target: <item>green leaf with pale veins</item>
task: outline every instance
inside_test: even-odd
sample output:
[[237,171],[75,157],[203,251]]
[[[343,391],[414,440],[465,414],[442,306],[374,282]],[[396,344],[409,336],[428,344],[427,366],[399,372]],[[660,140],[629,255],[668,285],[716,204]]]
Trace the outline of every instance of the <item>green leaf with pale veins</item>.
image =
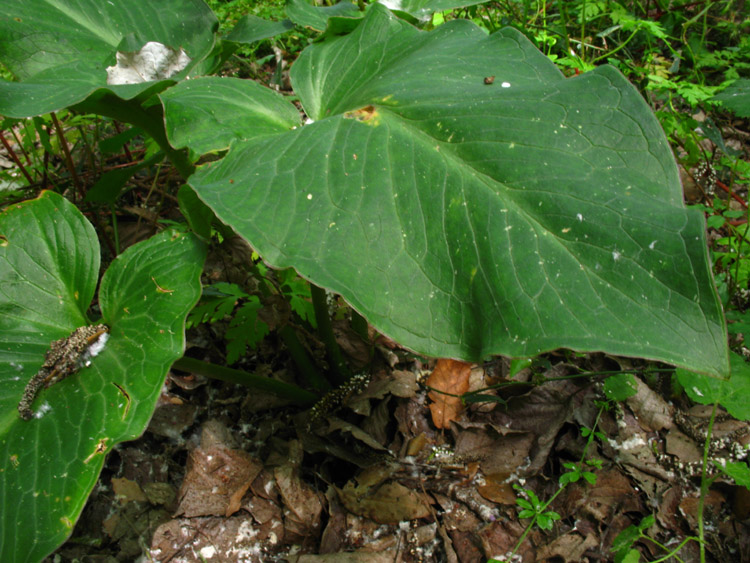
[[203,166],[189,181],[201,198],[276,268],[293,267],[311,281],[340,294],[381,332],[422,354],[478,360],[494,353],[526,358],[559,347],[657,359],[717,376],[728,372],[725,324],[710,274],[702,213],[684,208],[676,165],[660,126],[642,98],[617,70],[607,66],[568,80],[518,32],[509,28],[488,36],[471,22],[453,21],[423,33],[374,4],[354,33],[308,46],[292,67],[290,79],[312,124],[277,135],[235,143],[223,160]]
[[201,294],[199,278],[206,249],[193,235],[167,231],[128,249],[113,262],[103,277],[98,299],[104,323],[110,327],[110,336],[103,351],[91,360],[91,365],[40,392],[32,407],[40,416],[24,422],[16,411],[26,384],[42,365],[51,341],[66,337],[76,328],[90,323],[86,316],[99,277],[99,246],[92,226],[71,203],[52,192],[43,192],[39,198],[14,205],[0,213],[0,415],[0,510],[7,525],[0,528],[0,561],[39,561],[68,537],[99,475],[106,453],[117,443],[140,436],[149,422],[169,366],[184,353],[184,319]]

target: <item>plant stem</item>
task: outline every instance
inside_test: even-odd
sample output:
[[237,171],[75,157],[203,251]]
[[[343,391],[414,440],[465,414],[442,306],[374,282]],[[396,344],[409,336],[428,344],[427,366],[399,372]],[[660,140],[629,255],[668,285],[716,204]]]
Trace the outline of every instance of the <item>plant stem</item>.
[[703,514],[705,503],[705,498],[708,492],[710,481],[707,477],[707,467],[713,426],[718,406],[718,402],[714,403],[707,430],[704,445],[701,476],[701,483],[697,514],[698,530],[698,537],[701,563],[705,563],[706,559],[705,548],[705,534]]
[[671,550],[666,546],[641,532],[640,538],[656,545],[665,551],[666,555],[652,561],[651,563],[661,563],[670,559],[673,558],[679,563],[685,563],[683,559],[677,556],[677,554],[687,543],[696,539],[692,536],[685,538],[681,543]]
[[27,180],[29,184],[33,184],[33,180],[26,168],[13,150],[11,146],[7,141],[0,130],[0,141],[6,150],[8,154],[12,159],[18,168]]
[[[319,392],[325,392],[331,389],[331,385],[321,374],[305,348],[300,341],[296,331],[289,325],[287,324],[278,329],[278,333],[283,340],[292,359],[304,378],[306,383]],[[274,283],[262,273],[256,265],[251,263],[248,269],[257,280],[262,280],[258,287],[264,298],[266,299],[275,292],[281,294],[280,289],[274,285]]]
[[65,164],[71,175],[72,182],[76,191],[81,199],[85,198],[85,191],[73,163],[69,147],[60,123],[54,111],[50,113],[60,145],[63,151]]
[[[517,542],[513,548],[511,553],[516,554],[523,543],[525,539],[532,529],[537,519],[537,515],[535,514],[532,520],[519,538]],[[507,561],[512,561],[512,556],[509,560]]]
[[294,404],[302,406],[310,406],[320,398],[313,393],[291,384],[247,372],[213,364],[188,357],[182,357],[173,364],[173,368],[194,373],[208,377],[241,385],[261,391],[267,392],[288,400]]
[[580,33],[581,49],[580,56],[582,61],[585,62],[586,60],[586,47],[585,36],[586,14],[585,15],[586,7],[586,0],[583,0],[581,10],[581,24]]
[[295,331],[290,325],[284,325],[278,331],[285,344],[290,355],[295,364],[302,374],[307,383],[316,390],[322,392],[327,391],[331,388],[330,384],[320,373],[297,336]]
[[115,207],[113,204],[109,204],[109,208],[112,216],[112,220],[113,242],[113,256],[118,256],[120,252],[120,243],[118,223]]
[[74,110],[89,113],[96,113],[113,119],[131,124],[142,129],[152,137],[183,178],[186,179],[194,172],[195,168],[189,160],[185,150],[176,150],[169,143],[164,126],[164,121],[160,105],[153,106],[147,110],[136,100],[123,100],[111,94],[106,93],[96,100],[84,102],[73,107]]
[[353,309],[351,311],[351,324],[353,329],[365,342],[369,342],[368,325],[367,320],[363,316]]
[[561,493],[566,487],[566,485],[561,485],[561,487],[539,508],[532,518],[532,520],[519,538],[513,549],[512,553],[514,554],[518,552],[518,550],[538,519],[539,514],[543,513],[549,506]]
[[338,345],[335,339],[330,315],[327,302],[326,290],[313,284],[310,284],[312,301],[317,323],[317,331],[325,346],[328,358],[332,368],[332,373],[334,380],[337,385],[343,384],[349,377],[349,372]]
[[615,49],[597,57],[590,61],[592,65],[593,64],[604,58],[610,57],[614,54],[623,49],[635,36],[640,29],[635,29],[628,37],[625,41],[616,47]]

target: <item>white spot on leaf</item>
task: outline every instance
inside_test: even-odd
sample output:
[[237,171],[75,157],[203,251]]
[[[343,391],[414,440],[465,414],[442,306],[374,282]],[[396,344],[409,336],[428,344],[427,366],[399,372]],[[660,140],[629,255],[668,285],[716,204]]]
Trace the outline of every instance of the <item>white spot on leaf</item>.
[[125,84],[134,84],[165,79],[169,78],[183,70],[191,62],[190,58],[183,49],[177,50],[157,42],[148,42],[138,52],[117,52],[116,56],[117,64],[107,68],[108,77],[106,83],[112,85]]
[[40,419],[44,417],[46,413],[52,410],[50,404],[46,401],[40,405],[38,409],[34,414],[34,418]]

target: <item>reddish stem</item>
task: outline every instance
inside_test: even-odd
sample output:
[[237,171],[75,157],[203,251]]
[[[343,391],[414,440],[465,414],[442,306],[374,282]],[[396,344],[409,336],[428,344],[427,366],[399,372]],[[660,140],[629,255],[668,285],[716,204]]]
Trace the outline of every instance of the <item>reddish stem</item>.
[[66,166],[70,172],[74,186],[81,198],[85,196],[84,190],[74,166],[68,144],[63,132],[61,125],[54,111],[49,115],[51,115],[57,135],[64,153]]
[[5,138],[1,130],[0,133],[0,141],[7,151],[9,155],[16,165],[20,170],[27,180],[29,184],[33,184],[33,180],[28,172],[18,157],[15,152]]
[[748,207],[747,202],[741,197],[733,191],[724,183],[718,180],[715,181],[717,186],[723,190],[742,205],[743,208],[747,209]]
[[[124,151],[127,158],[130,162],[133,162],[133,158],[131,153],[129,149],[128,142],[124,142],[123,147]],[[121,132],[121,128],[118,122],[113,120],[113,124],[118,134],[122,133]]]

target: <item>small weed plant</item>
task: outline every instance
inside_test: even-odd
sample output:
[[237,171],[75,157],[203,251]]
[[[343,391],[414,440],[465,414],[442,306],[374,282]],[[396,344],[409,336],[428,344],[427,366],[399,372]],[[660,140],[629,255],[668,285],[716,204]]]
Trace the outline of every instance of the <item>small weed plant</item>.
[[513,557],[518,552],[529,533],[533,530],[535,526],[542,530],[548,531],[552,529],[555,522],[561,520],[561,515],[556,511],[549,509],[551,505],[569,484],[578,482],[582,480],[589,484],[594,485],[597,479],[596,475],[592,470],[601,469],[602,460],[594,458],[587,458],[587,452],[595,439],[603,440],[607,437],[602,433],[596,430],[601,416],[604,411],[612,408],[614,402],[606,401],[601,401],[593,428],[581,428],[581,435],[587,440],[580,459],[576,462],[566,462],[562,464],[566,470],[558,479],[559,487],[553,495],[545,501],[540,500],[533,490],[514,484],[514,489],[520,493],[515,503],[521,508],[517,516],[521,519],[531,519],[517,541],[512,551],[499,560],[491,558],[490,563],[501,563],[513,561]]

